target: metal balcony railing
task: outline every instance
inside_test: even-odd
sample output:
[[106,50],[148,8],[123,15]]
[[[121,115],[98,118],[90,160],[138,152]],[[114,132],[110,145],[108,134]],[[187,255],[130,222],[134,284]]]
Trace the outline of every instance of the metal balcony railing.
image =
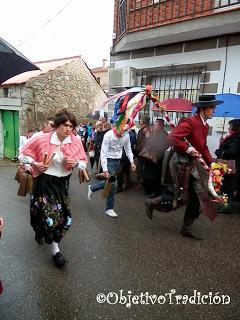
[[163,24],[167,24],[178,21],[190,19],[207,15],[215,14],[221,11],[229,10],[240,7],[240,0],[119,0],[119,28],[118,37],[125,33],[127,31],[132,31],[152,27]]

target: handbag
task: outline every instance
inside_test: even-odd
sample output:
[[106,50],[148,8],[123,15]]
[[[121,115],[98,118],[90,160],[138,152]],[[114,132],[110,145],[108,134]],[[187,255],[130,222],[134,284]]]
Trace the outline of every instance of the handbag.
[[32,176],[26,173],[23,173],[20,178],[20,183],[19,188],[17,194],[19,196],[26,196],[27,193],[31,193],[32,191]]
[[113,184],[116,180],[116,177],[115,176],[111,176],[108,180],[106,180],[103,191],[102,192],[102,196],[103,198],[107,198],[109,195],[112,188]]
[[89,182],[90,181],[90,177],[88,172],[87,169],[81,170],[83,169],[79,169],[78,173],[79,183],[81,184],[85,182]]
[[157,159],[156,155],[152,153],[148,150],[146,146],[144,146],[140,151],[138,155],[140,157],[147,161],[149,161],[156,164],[157,163]]
[[19,183],[20,183],[21,177],[21,176],[23,173],[23,172],[20,167],[17,169],[16,175],[15,173],[15,178],[14,179]]

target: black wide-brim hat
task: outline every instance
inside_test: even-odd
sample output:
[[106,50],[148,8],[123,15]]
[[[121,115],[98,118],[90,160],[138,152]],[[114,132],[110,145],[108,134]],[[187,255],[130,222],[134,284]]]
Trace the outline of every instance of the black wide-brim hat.
[[200,108],[215,107],[218,105],[223,103],[225,101],[221,100],[217,100],[215,96],[216,95],[201,95],[200,97],[199,95],[199,99],[196,103],[192,103],[194,104],[192,105]]

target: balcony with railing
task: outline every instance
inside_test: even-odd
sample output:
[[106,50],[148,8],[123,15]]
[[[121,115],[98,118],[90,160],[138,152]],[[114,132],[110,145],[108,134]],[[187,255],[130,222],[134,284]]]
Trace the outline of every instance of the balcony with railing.
[[[178,34],[178,26],[180,22],[186,24],[183,30],[192,29],[191,25],[191,21],[197,21],[195,26],[201,25],[201,21],[205,18],[204,24],[206,28],[220,25],[229,24],[227,32],[231,31],[230,23],[235,23],[234,29],[231,32],[239,32],[239,25],[236,25],[238,21],[237,16],[240,20],[239,8],[240,10],[240,0],[118,0],[118,20],[116,38],[114,41],[114,45],[126,35],[130,35],[132,33],[136,33],[132,40],[138,41],[138,37],[136,34],[150,29],[153,34],[153,29],[161,28],[161,31],[157,33],[161,35],[164,31],[164,27],[174,25]],[[218,34],[215,27],[215,32],[206,32],[201,35],[201,29],[200,32],[200,37],[207,36],[214,36]],[[213,25],[209,24],[208,23],[210,16]],[[147,33],[145,33],[145,38],[151,38]],[[124,46],[123,50],[128,49],[128,46]],[[234,15],[233,20],[231,14]],[[216,21],[214,22],[214,16]]]
[[129,18],[128,31],[132,31],[141,28],[145,28],[163,24],[168,24],[173,22],[185,20],[203,16],[215,14],[220,11],[234,9],[240,4],[239,0],[194,0],[193,1],[179,0],[131,0],[129,4],[129,9],[128,16]]

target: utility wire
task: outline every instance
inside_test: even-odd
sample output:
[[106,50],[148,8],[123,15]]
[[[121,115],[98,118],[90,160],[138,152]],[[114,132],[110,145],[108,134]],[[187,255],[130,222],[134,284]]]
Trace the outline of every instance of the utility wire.
[[70,3],[74,0],[71,0],[65,4],[55,15],[55,16],[51,18],[41,26],[38,30],[33,32],[30,36],[21,42],[17,47],[19,47],[23,45],[33,38],[34,37],[44,28],[54,20],[58,15],[64,11],[66,7],[70,5]]

